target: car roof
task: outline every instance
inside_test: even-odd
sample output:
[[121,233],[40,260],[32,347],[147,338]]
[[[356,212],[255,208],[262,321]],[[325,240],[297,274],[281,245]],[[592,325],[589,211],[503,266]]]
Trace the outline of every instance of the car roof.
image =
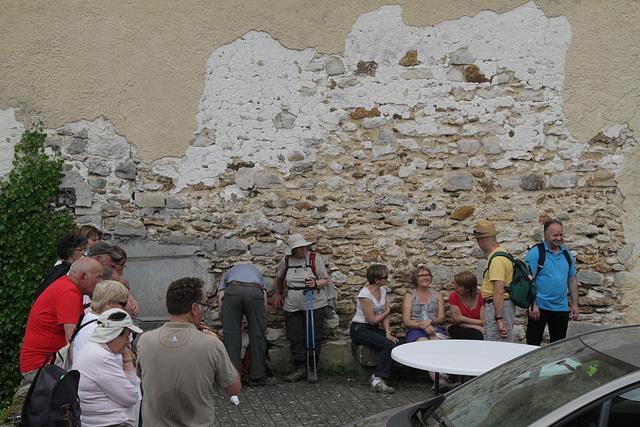
[[580,340],[587,346],[598,352],[602,353],[608,356],[622,361],[635,366],[640,367],[640,325],[627,326],[600,330],[584,334],[580,336]]

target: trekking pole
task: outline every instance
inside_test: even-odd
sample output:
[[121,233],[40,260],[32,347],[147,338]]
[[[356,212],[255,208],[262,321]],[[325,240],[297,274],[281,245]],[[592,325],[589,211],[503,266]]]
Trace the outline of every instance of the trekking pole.
[[314,322],[313,299],[313,290],[308,290],[308,297],[310,301],[309,306],[310,304],[311,332],[312,332],[311,339],[312,346],[313,352],[313,383],[317,382],[317,371],[316,360],[315,337],[315,326]]
[[305,290],[306,306],[305,316],[306,330],[306,360],[307,376],[307,380],[309,377],[310,366],[309,361],[310,354],[309,339],[309,298],[310,290]]

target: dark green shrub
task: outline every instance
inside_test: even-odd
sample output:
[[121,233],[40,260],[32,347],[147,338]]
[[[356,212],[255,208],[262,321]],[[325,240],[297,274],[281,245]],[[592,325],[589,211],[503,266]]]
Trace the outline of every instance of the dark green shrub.
[[57,209],[55,205],[56,195],[63,176],[62,169],[63,162],[56,151],[53,159],[48,156],[44,148],[45,135],[39,124],[31,131],[25,131],[15,149],[13,169],[8,176],[0,185],[0,351],[1,358],[0,375],[0,397],[2,402],[9,402],[21,379],[19,368],[19,357],[28,315],[33,302],[34,290],[43,276],[56,260],[56,243],[60,236],[74,229],[72,214],[66,209]]

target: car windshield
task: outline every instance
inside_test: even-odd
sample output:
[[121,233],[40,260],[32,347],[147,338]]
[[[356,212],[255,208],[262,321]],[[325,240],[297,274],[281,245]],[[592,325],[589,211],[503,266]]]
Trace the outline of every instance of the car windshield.
[[[572,339],[556,343],[541,350],[527,354],[511,363],[506,364],[447,395],[445,400],[432,414],[427,421],[428,426],[461,426],[482,425],[515,427],[527,425],[583,394],[626,374],[638,370],[637,366],[615,359],[590,348],[579,339]],[[617,348],[615,339],[607,340],[607,348]]]

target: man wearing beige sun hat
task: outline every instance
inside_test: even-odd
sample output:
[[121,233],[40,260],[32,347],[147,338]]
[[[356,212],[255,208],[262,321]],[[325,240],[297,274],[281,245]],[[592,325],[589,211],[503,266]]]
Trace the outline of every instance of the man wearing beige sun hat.
[[[503,289],[510,284],[513,277],[513,264],[509,259],[503,256],[496,256],[490,263],[489,268],[485,268],[481,288],[481,293],[485,303],[484,340],[512,342],[516,310],[514,303],[509,300],[509,296]],[[496,238],[498,232],[492,222],[484,220],[478,222],[473,232],[479,247],[488,254],[488,261],[498,251],[508,252],[499,245]]]

